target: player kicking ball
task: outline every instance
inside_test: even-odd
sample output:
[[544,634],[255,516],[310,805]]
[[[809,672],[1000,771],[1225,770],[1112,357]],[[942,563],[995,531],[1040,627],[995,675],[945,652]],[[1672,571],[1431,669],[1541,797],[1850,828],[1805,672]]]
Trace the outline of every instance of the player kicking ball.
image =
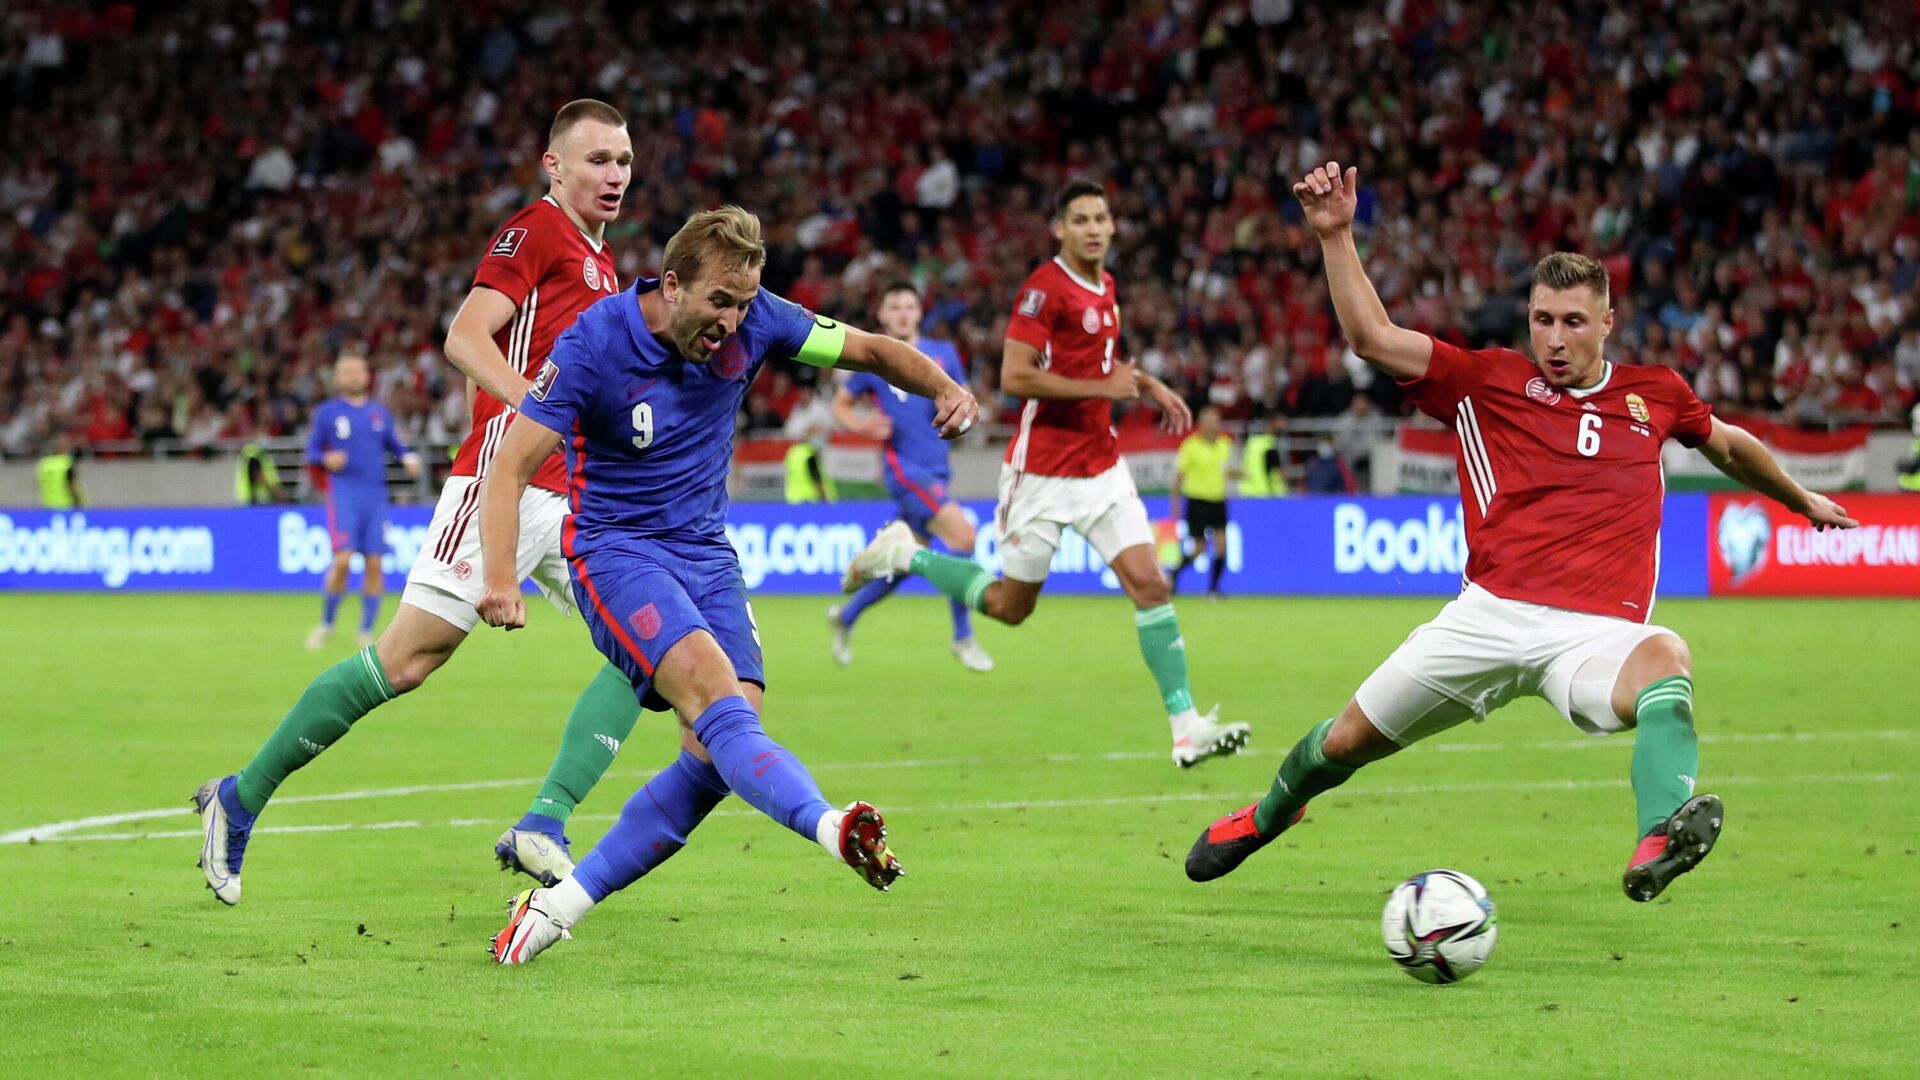
[[937,401],[932,423],[949,439],[972,425],[978,406],[968,392],[912,346],[821,318],[759,287],[765,254],[758,217],[732,205],[693,216],[666,244],[661,275],[590,307],[562,337],[535,378],[500,448],[479,505],[486,590],[476,608],[491,626],[523,626],[526,604],[511,566],[520,528],[519,501],[540,463],[565,439],[571,509],[561,531],[576,596],[598,649],[624,673],[641,705],[682,716],[683,752],[632,796],[609,833],[560,883],[516,896],[492,952],[499,964],[526,963],[560,939],[597,903],[645,875],[682,847],[688,835],[730,791],[884,890],[901,874],[879,810],[861,801],[835,811],[798,758],[766,734],[759,719],[765,679],[761,650],[738,559],[724,532],[734,425],[747,389],[769,356],[878,374],[895,386]]
[[[883,481],[901,519],[912,530],[916,543],[927,544],[930,537],[939,539],[950,551],[969,557],[975,547],[976,528],[948,493],[951,470],[948,445],[929,424],[936,404],[925,398],[908,395],[871,374],[855,374],[837,391],[832,407],[836,423],[844,429],[885,443]],[[917,287],[903,281],[889,284],[881,291],[878,317],[883,333],[932,357],[950,377],[964,384],[966,377],[953,342],[918,337],[923,308]],[[906,579],[897,576],[869,581],[846,603],[827,610],[833,660],[842,667],[852,664],[851,633],[861,613],[896,590]],[[968,605],[950,600],[953,635],[950,651],[968,670],[985,673],[993,670],[993,661],[973,636]],[[869,411],[857,407],[863,399],[874,407]]]
[[1007,625],[1018,625],[1033,613],[1064,528],[1078,530],[1110,566],[1133,604],[1140,649],[1158,689],[1172,733],[1172,760],[1183,769],[1221,754],[1237,753],[1250,737],[1246,723],[1219,724],[1216,709],[1202,717],[1193,706],[1185,648],[1147,513],[1119,451],[1111,414],[1112,404],[1146,398],[1162,415],[1162,429],[1178,435],[1193,425],[1190,409],[1159,380],[1116,358],[1121,331],[1114,279],[1102,266],[1115,229],[1103,187],[1087,179],[1068,183],[1055,199],[1053,229],[1060,251],[1024,282],[1007,327],[1001,381],[1003,392],[1027,399],[1000,473],[997,519],[1004,576],[998,580],[970,560],[935,554],[920,545],[905,522],[889,525],[853,560],[842,581],[849,593],[872,582],[917,573],[950,598]]
[[1340,715],[1315,726],[1291,749],[1266,797],[1210,824],[1185,861],[1189,878],[1204,882],[1227,874],[1301,818],[1310,799],[1346,781],[1358,768],[1526,694],[1543,698],[1579,729],[1595,736],[1637,728],[1630,773],[1637,809],[1636,843],[1622,882],[1630,900],[1649,902],[1711,852],[1725,817],[1719,797],[1694,793],[1699,767],[1689,652],[1679,636],[1652,623],[1663,490],[1659,448],[1667,437],[1698,449],[1725,474],[1803,515],[1817,528],[1856,526],[1839,505],[1791,480],[1754,436],[1715,419],[1682,378],[1666,367],[1617,365],[1602,354],[1613,320],[1605,268],[1576,253],[1549,254],[1534,269],[1528,316],[1533,360],[1509,349],[1465,350],[1392,324],[1361,264],[1353,235],[1357,171],[1328,162],[1293,188],[1320,240],[1329,287],[1343,333],[1357,354],[1398,381],[1417,408],[1454,428],[1469,554],[1463,593],[1412,634],[1360,687]]

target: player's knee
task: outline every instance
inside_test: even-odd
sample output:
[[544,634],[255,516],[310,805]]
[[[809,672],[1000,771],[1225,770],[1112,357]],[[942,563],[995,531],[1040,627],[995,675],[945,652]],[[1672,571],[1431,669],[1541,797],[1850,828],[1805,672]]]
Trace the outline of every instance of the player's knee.
[[985,613],[996,620],[1010,626],[1018,626],[1030,616],[1036,607],[1034,599],[1025,595],[1009,596],[1002,590],[990,588]]
[[404,694],[422,685],[451,655],[451,648],[424,647],[397,639],[390,629],[376,642],[375,650],[388,682],[398,694]]
[[1690,650],[1684,640],[1677,635],[1669,633],[1651,638],[1641,644],[1638,649],[1643,653],[1643,665],[1652,678],[1675,676],[1691,676],[1692,660]]
[[975,549],[977,536],[974,527],[963,520],[950,529],[946,542],[954,553],[962,557],[970,557]]
[[1137,607],[1141,609],[1156,607],[1169,603],[1172,597],[1169,583],[1165,575],[1156,569],[1155,573],[1134,582],[1128,590]]
[[1322,752],[1329,760],[1343,765],[1357,767],[1390,755],[1400,748],[1369,719],[1354,700],[1350,702],[1331,726],[1322,744]]

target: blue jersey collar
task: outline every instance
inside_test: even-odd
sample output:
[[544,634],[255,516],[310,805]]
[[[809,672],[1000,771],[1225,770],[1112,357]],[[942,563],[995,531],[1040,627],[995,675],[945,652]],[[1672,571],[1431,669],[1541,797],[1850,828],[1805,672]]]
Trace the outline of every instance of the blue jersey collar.
[[629,298],[622,304],[622,316],[636,351],[644,357],[651,350],[660,350],[676,356],[676,351],[663,346],[648,328],[639,302],[642,295],[660,288],[660,278],[638,277],[626,292]]

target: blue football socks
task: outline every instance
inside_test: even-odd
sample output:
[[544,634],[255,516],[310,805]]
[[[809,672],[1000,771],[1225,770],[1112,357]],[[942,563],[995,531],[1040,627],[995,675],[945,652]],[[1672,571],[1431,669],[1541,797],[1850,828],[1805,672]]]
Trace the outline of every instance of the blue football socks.
[[726,785],[751,805],[809,841],[818,841],[817,830],[823,816],[833,811],[807,770],[792,753],[766,735],[756,712],[743,696],[733,695],[718,700],[693,722],[694,732],[711,757]]
[[627,801],[616,824],[577,865],[573,876],[594,903],[634,882],[671,857],[686,844],[688,834],[728,795],[728,788],[715,768],[684,749],[676,760],[652,778]]

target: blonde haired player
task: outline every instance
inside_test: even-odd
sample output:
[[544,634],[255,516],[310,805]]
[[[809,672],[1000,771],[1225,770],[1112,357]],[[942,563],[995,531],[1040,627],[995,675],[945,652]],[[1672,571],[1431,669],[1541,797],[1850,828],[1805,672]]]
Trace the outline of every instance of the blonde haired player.
[[[367,712],[419,686],[449,659],[479,620],[474,607],[484,591],[477,515],[481,483],[513,419],[533,372],[559,337],[590,304],[618,292],[613,256],[604,239],[605,226],[616,218],[632,174],[632,144],[620,112],[603,102],[582,99],[563,106],[554,119],[542,161],[549,193],[515,213],[492,238],[447,336],[446,356],[468,377],[472,419],[392,622],[376,642],[316,677],[250,762],[239,773],[205,782],[193,797],[204,827],[200,862],[208,887],[226,904],[241,900],[241,863],[256,816],[283,781],[343,736]],[[562,828],[567,816],[602,774],[638,716],[638,706],[620,673],[607,665],[583,691],[570,716],[561,750],[528,816],[499,839],[495,853],[502,863],[550,884],[572,869]],[[571,610],[571,587],[560,545],[560,524],[566,513],[564,462],[556,454],[542,463],[520,503],[521,524],[514,578],[531,578],[562,611]]]
[[1526,694],[1543,698],[1579,729],[1598,736],[1637,727],[1631,771],[1639,827],[1622,888],[1633,901],[1649,901],[1707,856],[1725,816],[1719,797],[1693,793],[1700,760],[1694,731],[1690,653],[1679,635],[1652,623],[1663,491],[1659,449],[1668,437],[1697,448],[1727,475],[1803,514],[1818,528],[1855,526],[1839,505],[1794,483],[1754,436],[1719,421],[1670,368],[1613,364],[1602,351],[1613,322],[1606,271],[1591,259],[1567,252],[1548,255],[1536,265],[1527,311],[1533,359],[1511,349],[1464,350],[1392,323],[1366,274],[1353,237],[1357,172],[1329,161],[1293,188],[1320,240],[1329,287],[1343,333],[1357,354],[1399,382],[1416,407],[1454,428],[1469,553],[1464,589],[1364,681],[1339,716],[1314,726],[1290,752],[1265,798],[1213,822],[1193,844],[1185,869],[1197,882],[1222,877],[1301,818],[1309,799],[1344,782],[1356,769]]

